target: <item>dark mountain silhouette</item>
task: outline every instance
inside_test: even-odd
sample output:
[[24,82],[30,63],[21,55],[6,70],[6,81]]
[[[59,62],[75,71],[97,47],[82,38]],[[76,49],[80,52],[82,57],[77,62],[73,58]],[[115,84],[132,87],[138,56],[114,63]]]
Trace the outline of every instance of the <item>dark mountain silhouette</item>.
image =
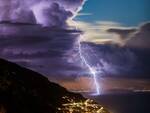
[[[70,113],[69,110],[65,112],[67,108],[63,106],[65,103],[74,102],[79,102],[79,101],[84,103],[88,99],[86,99],[79,94],[71,93],[69,92],[64,88],[56,84],[51,82],[45,77],[37,73],[19,66],[13,63],[11,63],[2,59],[0,59],[0,113]],[[78,111],[79,112],[72,112],[75,113],[84,113],[86,112],[82,112]],[[105,109],[103,113],[108,113]],[[97,103],[93,102],[91,102],[95,104]],[[60,110],[64,109],[64,111]],[[101,106],[98,107],[101,108]],[[94,108],[89,108],[92,109]]]

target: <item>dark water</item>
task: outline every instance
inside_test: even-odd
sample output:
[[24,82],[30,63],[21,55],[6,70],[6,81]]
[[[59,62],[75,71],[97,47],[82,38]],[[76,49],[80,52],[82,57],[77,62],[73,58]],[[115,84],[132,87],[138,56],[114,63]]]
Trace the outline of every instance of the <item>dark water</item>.
[[102,105],[107,108],[110,112],[115,113],[150,113],[150,93],[126,93],[122,94],[121,93],[117,94],[107,94],[99,96],[93,97],[89,97],[95,100]]

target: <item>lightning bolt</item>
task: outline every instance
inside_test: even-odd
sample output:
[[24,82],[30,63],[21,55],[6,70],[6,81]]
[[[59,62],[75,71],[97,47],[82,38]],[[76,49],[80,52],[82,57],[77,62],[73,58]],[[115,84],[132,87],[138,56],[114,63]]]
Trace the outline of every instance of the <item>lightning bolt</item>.
[[79,51],[78,49],[80,57],[82,61],[86,66],[89,70],[91,74],[94,81],[95,86],[96,88],[95,87],[96,93],[95,95],[99,95],[100,93],[100,89],[97,79],[96,71],[88,62],[84,56],[82,50],[81,44],[81,40],[84,38],[82,34],[81,34],[79,39],[78,42],[78,47]]
[[[81,59],[81,60],[83,63],[84,64],[85,64],[92,76],[94,82],[95,88],[96,86],[95,90],[95,94],[93,95],[100,95],[100,88],[98,83],[96,71],[88,62],[84,56],[82,50],[82,48],[81,43],[83,38],[84,40],[84,37],[81,33],[77,42],[79,55]],[[68,24],[71,23],[69,24],[74,26],[77,31],[78,29],[78,23],[74,21],[70,20],[72,21],[68,21]]]

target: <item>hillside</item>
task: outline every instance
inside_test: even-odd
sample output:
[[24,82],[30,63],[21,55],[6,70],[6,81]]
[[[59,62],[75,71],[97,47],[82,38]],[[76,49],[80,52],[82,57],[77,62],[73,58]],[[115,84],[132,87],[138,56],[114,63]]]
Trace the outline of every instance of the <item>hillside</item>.
[[88,99],[86,99],[79,94],[77,94],[69,92],[64,88],[56,84],[51,82],[45,77],[37,73],[19,66],[13,63],[11,63],[2,59],[0,59],[0,113],[93,113],[97,112],[98,113],[108,113],[104,108],[93,101]]

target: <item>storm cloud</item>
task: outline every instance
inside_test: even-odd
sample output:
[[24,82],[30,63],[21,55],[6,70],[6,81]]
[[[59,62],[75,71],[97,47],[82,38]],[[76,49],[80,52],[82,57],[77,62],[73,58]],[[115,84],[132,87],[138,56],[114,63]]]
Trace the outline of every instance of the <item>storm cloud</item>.
[[51,77],[59,78],[74,74],[76,71],[74,70],[80,70],[82,69],[75,65],[70,63],[66,60],[70,56],[66,53],[72,49],[80,33],[80,31],[68,28],[70,27],[66,24],[68,19],[73,19],[76,15],[82,8],[85,1],[83,0],[4,0],[0,0],[0,11],[1,9],[0,18],[0,57],[16,63],[20,65],[46,75],[51,75]]
[[0,17],[0,21],[9,21],[27,23],[36,23],[41,24],[44,26],[56,26],[63,27],[66,25],[66,21],[70,18],[75,16],[77,12],[81,10],[83,3],[84,5],[84,0],[4,0],[0,0],[0,11],[1,9]]
[[100,76],[106,77],[108,76],[115,77],[127,77],[139,78],[137,77],[146,78],[144,77],[149,78],[150,70],[150,66],[149,68],[150,62],[149,58],[150,56],[150,50],[148,49],[143,49],[128,47],[121,47],[117,45],[111,44],[97,44],[85,42],[83,43],[82,44],[82,49],[84,57],[85,57],[90,65],[97,70],[97,74],[100,78]]
[[107,32],[111,33],[115,33],[119,35],[121,39],[127,39],[125,38],[129,37],[129,35],[130,35],[136,31],[137,30],[133,28],[131,29],[117,29],[111,28],[113,29],[108,29]]
[[18,23],[16,24],[8,22],[8,23],[5,22],[0,24],[0,52],[0,57],[17,63],[28,68],[39,72],[46,75],[57,74],[62,74],[66,71],[68,70],[72,70],[68,67],[73,67],[76,71],[76,66],[72,66],[72,64],[70,64],[65,60],[68,56],[66,54],[69,50],[73,48],[74,44],[74,43],[77,39],[80,32],[75,30],[55,29],[56,28],[43,27],[40,25],[34,24],[36,25],[28,24],[20,24]]
[[142,25],[141,25],[139,29],[138,29],[136,33],[135,33],[131,36],[128,38],[131,39],[127,41],[126,46],[137,48],[143,48],[150,49],[150,23],[146,23]]
[[141,25],[135,29],[136,28],[128,29],[118,29],[112,28],[107,30],[108,33],[112,33],[117,34],[119,35],[121,39],[124,44],[124,46],[136,48],[143,48],[150,49],[150,37],[149,39],[150,35],[150,22],[146,22],[148,23],[145,23]]
[[[77,40],[81,34],[81,31],[77,31],[76,29],[70,29],[66,22],[67,20],[72,18],[81,10],[83,5],[85,1],[83,0],[19,0],[0,0],[0,22],[0,57],[14,62],[23,66],[41,73],[55,79],[71,79],[79,75],[86,76],[90,75],[90,74],[87,68],[81,61],[80,57],[78,53],[78,45],[76,45]],[[146,52],[135,49],[138,46],[132,46],[135,44],[142,43],[144,44],[146,42],[136,41],[140,39],[144,41],[144,36],[145,38],[149,36],[149,26],[150,25],[146,24],[136,29],[110,29],[108,33],[112,33],[120,35],[120,39],[125,40],[126,44],[124,47],[116,46],[111,43],[107,44],[99,44],[84,42],[82,43],[82,47],[85,57],[91,65],[93,67],[99,72],[99,76],[104,75],[117,75],[124,74],[126,77],[126,74],[135,75],[140,73],[140,76],[145,73],[149,73],[149,64],[143,65],[149,60],[146,60],[150,55]],[[101,29],[101,32],[97,31],[97,32],[92,31],[92,34],[92,35],[86,34],[91,32],[85,32],[84,36],[89,36],[93,38],[93,33],[97,39],[101,36],[94,33],[103,33],[104,39],[106,42],[105,37],[108,37],[109,41],[116,38],[111,39],[112,35],[111,34],[107,35],[106,31]],[[135,71],[139,68],[140,72]],[[147,44],[150,40],[147,38]],[[129,48],[131,47],[135,47],[134,49]],[[84,28],[88,28],[86,25]],[[115,37],[116,35],[112,36]],[[148,44],[145,45],[149,46]]]

